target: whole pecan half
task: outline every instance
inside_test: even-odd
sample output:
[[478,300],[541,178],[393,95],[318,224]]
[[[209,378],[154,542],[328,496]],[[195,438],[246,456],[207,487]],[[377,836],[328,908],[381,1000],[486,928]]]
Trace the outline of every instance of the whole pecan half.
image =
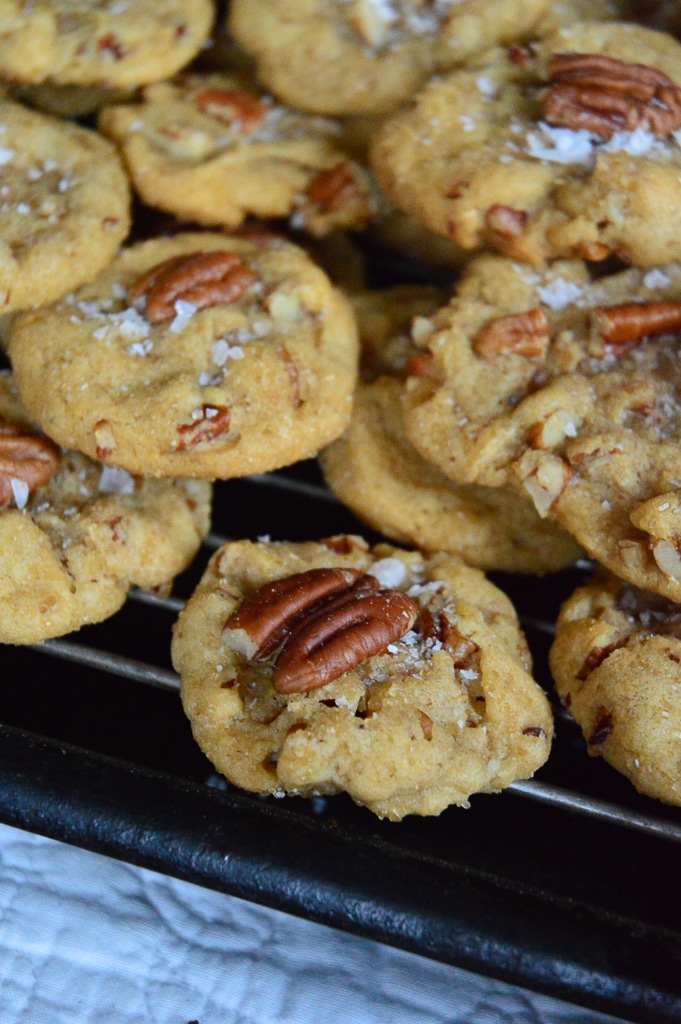
[[629,302],[608,307],[600,306],[592,310],[592,320],[608,351],[617,355],[624,354],[636,347],[648,337],[681,331],[681,301],[665,300],[644,302]]
[[560,53],[553,56],[548,65],[550,85],[542,99],[542,115],[549,124],[577,130],[585,129],[607,140],[617,131],[631,131],[641,126],[659,137],[670,136],[681,124],[681,88],[668,76],[654,67],[630,62],[600,54],[574,53]]
[[269,656],[290,632],[293,624],[301,614],[307,613],[325,599],[347,590],[362,575],[359,570],[336,568],[320,568],[292,575],[265,585],[241,604],[225,623],[224,630],[244,630],[257,648],[252,660],[261,660]]
[[419,606],[402,591],[381,589],[377,578],[354,569],[324,568],[296,574],[266,585],[245,601],[226,621],[225,630],[244,630],[254,647],[248,659],[253,663],[275,655],[272,680],[275,690],[280,693],[302,692],[321,687],[383,650],[409,630],[417,619]]
[[0,418],[0,508],[8,506],[14,502],[15,495],[11,480],[20,481],[27,485],[30,492],[47,483],[57,470],[59,459],[59,447],[46,437],[33,434],[24,428],[3,422]]
[[550,326],[546,315],[540,307],[528,311],[509,315],[491,320],[481,328],[473,340],[472,345],[475,352],[484,359],[491,360],[500,355],[514,354],[532,358],[542,357],[546,350],[550,335]]
[[243,90],[229,90],[216,87],[210,87],[196,91],[192,95],[193,102],[206,114],[228,124],[237,124],[244,134],[252,134],[261,124],[269,107],[257,97]]
[[163,322],[176,316],[175,303],[180,300],[190,303],[199,309],[220,305],[228,305],[238,300],[258,279],[257,274],[245,265],[237,254],[220,250],[208,252],[196,252],[171,258],[153,267],[140,277],[129,290],[129,297],[132,302],[146,295],[145,316],[152,322]]

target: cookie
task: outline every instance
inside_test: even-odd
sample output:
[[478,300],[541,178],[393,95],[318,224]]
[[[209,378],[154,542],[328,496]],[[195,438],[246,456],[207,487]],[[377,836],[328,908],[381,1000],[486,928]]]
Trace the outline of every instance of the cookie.
[[397,208],[414,215],[426,227],[468,249],[487,246],[524,261],[540,264],[546,259],[570,255],[598,261],[612,254],[641,267],[681,258],[681,241],[676,225],[681,214],[681,147],[676,136],[681,128],[681,43],[668,35],[635,25],[579,23],[555,32],[533,48],[496,50],[474,67],[434,79],[404,111],[387,120],[379,131],[370,155],[380,185]]
[[351,424],[341,438],[325,449],[319,457],[328,486],[360,519],[393,541],[427,550],[446,550],[460,555],[468,564],[487,570],[541,574],[569,566],[580,557],[580,548],[568,533],[552,521],[540,518],[531,501],[508,488],[489,488],[473,484],[459,486],[419,455],[404,433],[400,397],[402,386],[397,379],[383,376],[371,383],[361,383],[356,391]]
[[377,214],[377,190],[365,168],[349,158],[340,143],[341,126],[334,121],[301,114],[274,102],[270,96],[246,87],[233,75],[188,75],[175,82],[153,85],[144,90],[141,103],[109,107],[101,112],[98,123],[101,131],[118,145],[136,191],[148,204],[202,225],[236,227],[249,215],[260,217],[292,217],[293,225],[320,236],[341,228],[360,228]]
[[677,497],[681,484],[678,390],[681,335],[681,265],[673,264],[648,270],[632,269],[590,281],[583,261],[566,261],[539,272],[499,256],[475,259],[460,285],[458,297],[429,321],[420,323],[418,373],[407,381],[404,402],[405,427],[412,443],[456,482],[515,487],[532,500],[540,515],[557,519],[595,559],[635,585],[681,601],[681,558],[676,547],[680,535]]
[[166,78],[187,64],[198,53],[210,34],[214,12],[211,0],[166,0],[162,5],[150,0],[135,0],[133,5],[126,1],[105,3],[88,0],[40,0],[27,4],[19,0],[0,0],[0,79],[16,84],[40,84],[48,81],[54,84],[126,89]]
[[182,700],[198,744],[221,772],[237,786],[259,793],[314,795],[343,791],[378,815],[396,821],[408,814],[435,815],[451,804],[466,806],[472,792],[496,792],[516,779],[530,776],[548,757],[552,733],[551,713],[545,694],[530,676],[527,648],[509,600],[480,573],[451,554],[424,556],[382,544],[372,549],[358,537],[344,536],[311,543],[232,542],[216,553],[176,625],[172,645],[173,661],[182,678]]
[[674,805],[681,805],[681,781],[678,770],[681,759],[681,606],[637,589],[608,574],[602,574],[592,582],[576,591],[563,605],[557,622],[556,637],[550,652],[550,663],[558,692],[570,715],[580,724],[590,756],[600,756],[630,780],[639,792]]
[[56,441],[131,472],[155,475],[224,478],[262,472],[311,456],[341,433],[349,418],[357,364],[357,331],[349,303],[300,248],[269,234],[252,240],[211,233],[189,233],[144,242],[125,250],[100,278],[55,305],[18,316],[11,326],[9,349],[20,393],[30,413]]
[[95,133],[74,124],[61,122],[11,101],[0,102],[0,310],[4,313],[49,303],[91,279],[111,263],[130,227],[130,190],[121,164],[113,145]]
[[526,37],[550,8],[549,0],[445,0],[434,3],[423,0],[232,0],[228,24],[235,39],[255,61],[259,79],[281,99],[302,110],[318,113],[344,115],[388,113],[408,101],[434,71],[452,66],[496,44]]
[[37,643],[109,617],[121,607],[132,585],[148,588],[166,585],[191,562],[209,528],[211,486],[203,480],[144,480],[93,461],[78,452],[62,450],[32,425],[21,405],[8,372],[0,374],[0,642],[15,644]]

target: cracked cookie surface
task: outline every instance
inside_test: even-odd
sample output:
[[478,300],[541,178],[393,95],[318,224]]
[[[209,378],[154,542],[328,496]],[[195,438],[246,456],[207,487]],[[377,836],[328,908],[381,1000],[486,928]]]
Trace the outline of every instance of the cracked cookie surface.
[[189,62],[199,51],[209,35],[213,20],[213,6],[210,0],[164,0],[163,5],[150,0],[112,2],[108,0],[37,0],[28,4],[18,0],[0,0],[0,78],[16,83],[53,83],[59,85],[129,88],[168,77]]
[[[521,260],[538,264],[549,258],[573,255],[596,261],[614,253],[639,267],[681,258],[681,245],[676,227],[681,211],[681,148],[677,136],[681,121],[681,44],[671,36],[635,25],[616,23],[579,23],[560,29],[532,47],[493,51],[473,67],[433,80],[404,111],[387,120],[379,132],[371,156],[380,186],[397,207],[416,216],[430,230],[448,236],[464,248],[492,247]],[[574,58],[568,70],[566,58]]]
[[[344,791],[380,816],[398,820],[408,814],[437,814],[450,804],[466,805],[472,792],[497,791],[515,779],[531,775],[548,757],[553,724],[546,696],[529,674],[529,656],[510,601],[478,571],[465,566],[456,556],[439,553],[428,557],[382,544],[372,549],[359,538],[346,536],[312,543],[233,542],[216,553],[175,628],[172,659],[182,678],[182,699],[197,741],[216,767],[238,786],[259,793],[323,794]],[[249,661],[254,648],[245,629],[224,628],[245,601],[264,587],[296,574],[322,568],[373,574],[381,587],[395,589],[417,605],[418,621],[404,636],[330,681],[305,692],[281,694],[272,685],[272,659]]]
[[111,263],[130,226],[130,191],[123,167],[113,145],[90,130],[43,115],[11,101],[0,102],[0,311],[6,313],[51,302],[92,278]]
[[293,217],[294,225],[319,236],[341,228],[364,226],[376,213],[375,189],[368,172],[343,151],[339,122],[302,114],[273,101],[271,97],[233,77],[217,74],[192,75],[144,89],[143,102],[109,107],[99,115],[99,129],[119,146],[135,188],[146,202],[187,220],[209,225],[238,226],[248,214],[263,217]]
[[211,491],[209,482],[189,480],[145,480],[106,467],[77,452],[61,450],[32,426],[19,400],[8,373],[0,374],[0,643],[35,643],[107,618],[121,607],[131,586],[154,587],[165,585],[190,564],[209,528]]
[[550,663],[558,692],[569,713],[580,724],[590,756],[600,756],[630,780],[638,791],[671,804],[681,805],[681,784],[678,767],[681,759],[681,606],[633,587],[604,572],[592,582],[577,590],[563,605],[557,622],[556,637],[550,652]]
[[681,595],[681,532],[676,511],[681,480],[678,391],[681,336],[681,268],[676,263],[648,270],[632,269],[591,281],[584,262],[564,260],[541,273],[499,256],[477,258],[458,286],[458,296],[421,328],[421,375],[409,378],[404,396],[406,429],[412,443],[454,480],[491,486],[512,485],[531,498],[540,514],[557,519],[596,560],[633,584],[677,600]]
[[207,233],[191,233],[142,243],[122,252],[113,265],[93,283],[51,307],[18,316],[12,325],[9,347],[19,389],[31,415],[58,441],[110,464],[150,475],[225,478],[266,471],[310,456],[341,433],[349,418],[357,364],[357,332],[350,305],[301,249],[272,235],[252,240]]

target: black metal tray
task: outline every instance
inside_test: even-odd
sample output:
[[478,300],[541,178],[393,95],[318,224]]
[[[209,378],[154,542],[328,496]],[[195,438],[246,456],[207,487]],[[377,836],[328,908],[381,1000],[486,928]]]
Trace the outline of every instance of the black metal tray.
[[[409,818],[399,824],[383,822],[342,796],[321,800],[261,799],[226,786],[196,747],[182,711],[169,658],[170,629],[182,602],[191,592],[219,536],[212,535],[196,565],[177,582],[175,597],[165,600],[137,592],[110,621],[32,649],[0,647],[0,820],[587,1006],[637,1022],[681,1021],[681,924],[678,899],[681,856],[681,811],[638,796],[627,782],[601,761],[587,758],[579,731],[557,707],[557,736],[550,760],[531,782],[518,783],[502,794],[474,796],[470,810],[450,808],[436,818]],[[276,474],[216,484],[215,531],[224,536],[299,540],[350,530],[377,539],[325,490],[315,463],[303,463]],[[585,576],[587,565],[543,579],[497,575],[493,577],[514,599],[527,631],[540,681],[550,689],[546,658],[552,621],[562,598]]]

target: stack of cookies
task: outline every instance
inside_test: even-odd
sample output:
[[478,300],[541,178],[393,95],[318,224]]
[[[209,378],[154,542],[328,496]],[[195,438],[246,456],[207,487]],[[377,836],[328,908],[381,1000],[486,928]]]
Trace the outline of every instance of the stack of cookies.
[[[401,547],[344,536],[306,542],[235,540],[217,551],[174,631],[173,654],[196,739],[221,772],[238,785],[259,793],[327,794],[343,790],[382,817],[430,814],[533,774],[550,753],[553,720],[510,601],[482,572],[543,574],[573,565],[584,549],[615,576],[574,598],[561,615],[554,659],[559,691],[586,729],[590,751],[607,755],[645,791],[677,803],[676,782],[661,786],[662,758],[678,758],[680,705],[661,682],[644,724],[630,722],[629,659],[666,658],[661,680],[678,664],[674,601],[681,601],[680,464],[676,370],[681,323],[681,43],[665,32],[620,20],[633,15],[626,0],[266,0],[233,0],[227,19],[206,0],[128,3],[0,0],[0,268],[3,342],[11,367],[0,380],[0,642],[35,643],[113,614],[132,585],[163,588],[192,560],[207,532],[212,482],[276,469],[318,455],[330,488],[365,522]],[[368,288],[362,252],[378,245],[397,254],[420,284]]]

